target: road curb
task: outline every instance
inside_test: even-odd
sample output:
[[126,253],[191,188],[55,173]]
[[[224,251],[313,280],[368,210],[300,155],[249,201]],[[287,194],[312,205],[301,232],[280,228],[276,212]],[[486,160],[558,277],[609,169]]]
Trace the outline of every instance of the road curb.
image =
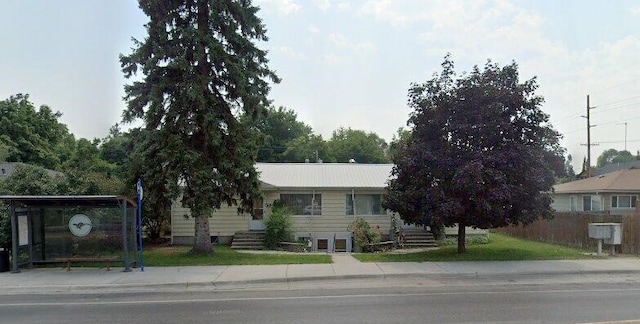
[[640,274],[640,269],[636,270],[625,269],[621,270],[609,270],[551,271],[539,271],[504,273],[481,273],[475,272],[453,273],[417,273],[367,274],[358,274],[327,276],[316,276],[285,278],[271,278],[225,281],[207,281],[162,283],[108,284],[86,285],[65,285],[5,287],[0,291],[0,295],[27,294],[38,294],[67,293],[71,294],[113,292],[137,292],[153,290],[164,290],[168,291],[175,290],[224,289],[241,286],[268,284],[281,284],[326,281],[355,280],[372,280],[376,279],[383,280],[408,279],[470,279],[474,278],[483,279],[507,278],[512,279],[516,277],[547,277],[573,275],[577,276],[598,275]]

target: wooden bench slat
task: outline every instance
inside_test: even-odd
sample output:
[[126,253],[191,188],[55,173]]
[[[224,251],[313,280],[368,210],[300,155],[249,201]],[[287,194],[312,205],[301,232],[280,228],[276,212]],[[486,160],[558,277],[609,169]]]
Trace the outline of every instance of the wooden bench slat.
[[63,262],[66,263],[67,272],[71,270],[70,266],[72,262],[105,262],[107,266],[107,271],[111,270],[110,268],[111,262],[116,261],[120,258],[116,257],[77,257],[73,256],[71,257],[56,257],[55,260],[59,262]]

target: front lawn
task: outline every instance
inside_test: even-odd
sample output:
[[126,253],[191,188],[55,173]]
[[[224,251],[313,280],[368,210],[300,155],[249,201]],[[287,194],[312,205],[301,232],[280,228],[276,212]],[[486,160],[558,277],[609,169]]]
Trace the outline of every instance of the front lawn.
[[213,255],[193,255],[188,253],[192,247],[188,246],[175,246],[153,247],[145,248],[144,255],[144,260],[145,266],[198,266],[221,265],[265,265],[288,264],[313,264],[332,263],[331,256],[326,254],[299,254],[277,253],[242,253],[231,249],[230,247],[222,245],[215,245]]
[[577,259],[585,259],[592,258],[587,252],[562,246],[538,242],[524,240],[490,232],[489,237],[489,243],[485,244],[467,244],[467,254],[458,254],[456,245],[447,246],[434,250],[404,254],[380,253],[354,254],[354,257],[363,262],[417,262],[440,261],[497,261],[520,260],[554,260]]

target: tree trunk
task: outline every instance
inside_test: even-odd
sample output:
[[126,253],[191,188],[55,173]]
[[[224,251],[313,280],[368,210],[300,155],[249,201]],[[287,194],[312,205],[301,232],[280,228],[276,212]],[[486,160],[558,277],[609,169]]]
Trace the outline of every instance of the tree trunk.
[[462,254],[466,253],[465,238],[465,223],[459,221],[458,226],[458,254]]
[[202,254],[209,254],[213,253],[209,224],[209,214],[202,212],[195,216],[195,225],[194,244],[192,250],[193,253]]

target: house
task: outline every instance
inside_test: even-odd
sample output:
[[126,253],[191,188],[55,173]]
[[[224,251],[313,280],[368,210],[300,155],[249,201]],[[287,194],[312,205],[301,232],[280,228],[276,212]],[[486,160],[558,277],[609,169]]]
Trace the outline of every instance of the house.
[[635,169],[625,169],[597,176],[561,184],[554,185],[554,200],[552,206],[558,212],[578,211],[596,212],[607,211],[612,214],[625,214],[636,208],[638,196],[640,195],[640,169]]
[[[383,191],[391,174],[392,164],[320,163],[256,163],[264,199],[254,202],[254,209],[252,213],[238,214],[236,207],[224,207],[213,212],[210,222],[211,235],[223,243],[228,243],[236,232],[264,229],[262,219],[269,216],[270,208],[275,200],[279,200],[287,206],[292,213],[293,228],[296,239],[310,243],[312,251],[352,251],[351,233],[346,228],[358,217],[364,217],[372,227],[378,227],[383,234],[389,234],[391,227],[391,213],[381,207]],[[192,244],[194,235],[194,219],[187,216],[190,211],[175,202],[171,208],[172,244]]]
[[[18,167],[25,167],[30,165],[25,163],[19,162],[0,162],[0,181],[4,180],[12,175]],[[64,176],[64,173],[59,172],[53,170],[45,169],[46,171],[51,177]]]

